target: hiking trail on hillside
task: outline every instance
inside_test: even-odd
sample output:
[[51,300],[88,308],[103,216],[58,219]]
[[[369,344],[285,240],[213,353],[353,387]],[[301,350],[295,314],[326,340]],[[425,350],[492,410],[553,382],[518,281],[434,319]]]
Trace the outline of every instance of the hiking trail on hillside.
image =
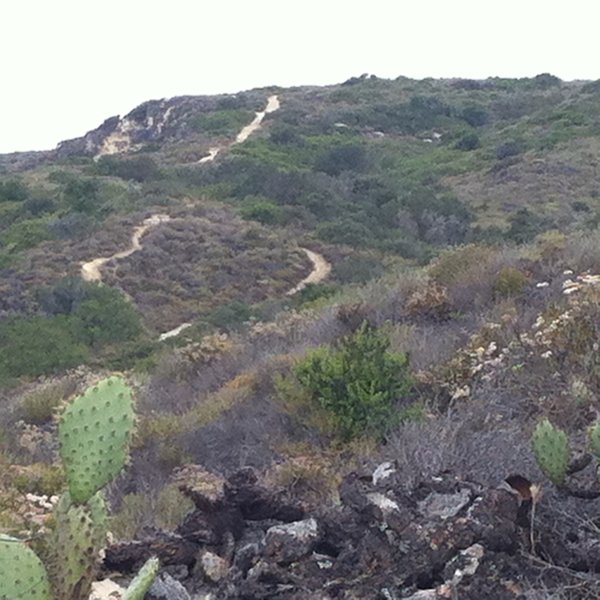
[[[243,127],[237,135],[234,141],[229,144],[228,147],[241,143],[247,140],[253,133],[261,128],[263,120],[267,114],[277,111],[280,107],[280,102],[277,95],[272,95],[267,99],[267,104],[264,110],[256,112],[254,120],[249,124]],[[211,147],[208,154],[200,159],[197,163],[202,164],[213,161],[216,157],[223,149],[222,147]]]
[[135,227],[133,232],[130,246],[125,250],[116,253],[108,257],[100,257],[81,264],[81,276],[85,281],[92,282],[102,282],[101,267],[109,261],[125,258],[142,248],[141,239],[148,231],[163,223],[171,220],[170,216],[166,214],[155,214],[143,220],[142,224]]
[[[107,263],[111,261],[125,258],[142,249],[141,239],[147,232],[161,224],[170,221],[171,217],[166,214],[154,214],[147,218],[139,225],[134,228],[130,245],[127,249],[106,257],[99,257],[81,264],[80,274],[83,279],[89,282],[102,282],[101,268]],[[285,294],[291,296],[299,292],[308,285],[319,283],[327,278],[331,271],[331,264],[320,254],[302,247],[301,250],[307,255],[313,266],[309,275],[302,280]],[[266,115],[280,109],[280,102],[277,95],[273,95],[268,98],[264,111],[256,112],[254,120],[248,125],[242,128],[236,137],[235,141],[231,142],[228,147],[244,142],[255,132],[259,130]],[[186,321],[175,328],[161,334],[158,339],[162,341],[176,336],[193,324]],[[219,147],[211,147],[208,154],[197,162],[199,163],[212,162],[223,149]]]

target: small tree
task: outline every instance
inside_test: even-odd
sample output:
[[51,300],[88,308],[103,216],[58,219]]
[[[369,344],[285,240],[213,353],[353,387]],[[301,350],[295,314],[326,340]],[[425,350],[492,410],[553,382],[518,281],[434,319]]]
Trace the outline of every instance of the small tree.
[[346,439],[367,433],[382,433],[395,421],[393,407],[395,400],[406,394],[412,386],[412,380],[409,372],[408,357],[405,353],[392,353],[388,351],[389,345],[388,337],[372,327],[365,321],[355,333],[344,338],[333,348],[323,347],[316,349],[296,366],[295,374],[301,384],[323,408],[332,412],[341,434]]

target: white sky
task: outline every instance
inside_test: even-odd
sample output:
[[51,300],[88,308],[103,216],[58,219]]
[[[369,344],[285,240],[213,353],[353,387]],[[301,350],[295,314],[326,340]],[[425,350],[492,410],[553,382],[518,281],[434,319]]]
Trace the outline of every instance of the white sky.
[[81,0],[0,0],[0,152],[51,148],[64,139],[80,136],[114,114],[124,114],[145,100],[185,94],[208,94],[234,91],[272,84],[288,85],[336,83],[367,71],[382,77],[458,77],[483,78],[489,76],[526,77],[546,71],[565,79],[600,79],[599,0],[333,0]]

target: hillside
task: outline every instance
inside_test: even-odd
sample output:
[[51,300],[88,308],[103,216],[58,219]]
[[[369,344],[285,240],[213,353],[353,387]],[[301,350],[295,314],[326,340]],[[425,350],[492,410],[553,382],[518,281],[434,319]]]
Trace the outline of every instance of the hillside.
[[[600,257],[600,82],[564,82],[545,73],[529,79],[387,80],[365,75],[327,87],[269,88],[229,95],[152,100],[51,151],[0,155],[0,532],[22,536],[50,527],[48,498],[64,490],[65,475],[56,455],[57,419],[66,402],[109,373],[121,372],[134,390],[138,420],[129,467],[108,489],[114,538],[99,579],[116,570],[127,573],[153,550],[162,560],[161,585],[184,585],[181,598],[600,598],[600,482],[596,473],[600,452],[600,417],[598,368]],[[552,461],[538,439],[544,418],[565,431],[549,430]]]

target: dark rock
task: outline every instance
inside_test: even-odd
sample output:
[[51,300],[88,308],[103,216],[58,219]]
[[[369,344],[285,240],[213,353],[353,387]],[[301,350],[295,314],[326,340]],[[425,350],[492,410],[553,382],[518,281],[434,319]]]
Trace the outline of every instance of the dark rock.
[[196,559],[197,546],[177,535],[159,531],[151,537],[142,541],[124,542],[112,545],[107,548],[104,561],[105,568],[128,572],[137,568],[149,558],[157,555],[162,565],[193,565]]
[[166,573],[161,573],[156,579],[145,596],[146,600],[190,600],[190,595],[182,584]]
[[[536,551],[548,563],[530,560],[528,505],[512,487],[485,488],[477,483],[460,480],[448,472],[422,483],[411,490],[405,490],[393,471],[393,463],[378,467],[376,476],[354,473],[345,478],[340,487],[341,505],[326,507],[304,518],[304,511],[280,492],[260,485],[253,469],[241,469],[211,492],[201,486],[188,486],[197,508],[185,520],[175,536],[160,533],[148,540],[107,550],[107,564],[129,567],[155,552],[169,564],[176,560],[194,567],[192,575],[183,583],[200,596],[228,599],[351,599],[372,600],[408,598],[415,600],[458,598],[462,600],[506,600],[522,597],[531,586],[548,584],[559,590],[568,572],[579,574],[600,569],[600,546],[593,534],[582,529],[565,541],[554,529],[542,528],[542,518],[537,516]],[[551,572],[550,561],[563,566]]]
[[300,559],[309,554],[317,544],[320,538],[320,534],[317,522],[314,518],[272,527],[267,531],[265,539],[265,555],[270,559],[278,563],[282,563],[286,564]]
[[227,503],[240,509],[245,519],[252,520],[274,519],[286,522],[301,520],[304,516],[304,510],[299,506],[293,504],[286,499],[283,492],[274,492],[257,484],[257,475],[252,467],[248,467],[239,471],[229,478],[225,485],[225,499]]

